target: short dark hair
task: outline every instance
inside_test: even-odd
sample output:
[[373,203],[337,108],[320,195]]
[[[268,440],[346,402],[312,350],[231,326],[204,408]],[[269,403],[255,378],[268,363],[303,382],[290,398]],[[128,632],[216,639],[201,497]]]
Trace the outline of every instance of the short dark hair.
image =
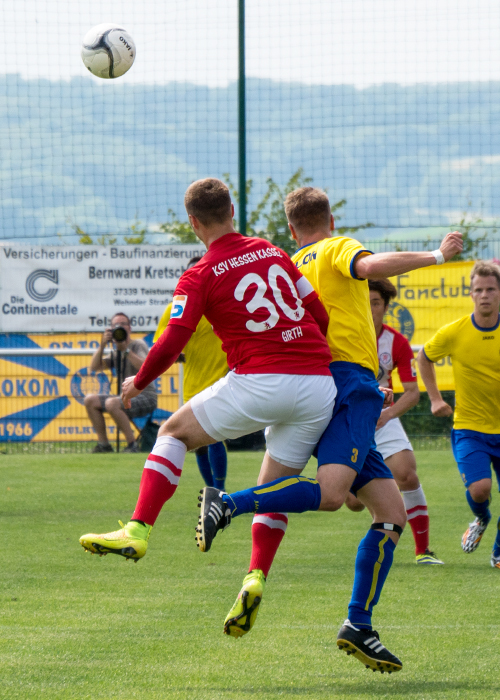
[[203,256],[195,256],[191,258],[188,263],[187,266],[188,269],[192,267],[200,261],[201,261],[202,257]]
[[397,289],[390,280],[386,278],[375,280],[368,280],[369,290],[372,291],[378,292],[382,298],[384,302],[384,306],[388,306],[391,300],[397,297]]
[[185,207],[188,214],[196,217],[202,225],[207,226],[225,223],[228,219],[232,219],[231,200],[229,189],[222,181],[215,178],[207,178],[196,181],[189,186],[185,194],[184,201]]
[[308,187],[303,187],[289,193],[286,198],[284,204],[285,212],[290,223],[300,231],[312,231],[320,227],[329,226],[331,214],[331,210],[328,197],[324,191],[318,188]]
[[121,312],[117,312],[112,316],[111,321],[112,322],[114,318],[115,318],[118,316],[122,316],[126,318],[127,320],[128,325],[131,326],[131,322],[130,319],[125,313]]
[[500,266],[493,261],[486,261],[480,260],[475,263],[471,271],[471,288],[473,285],[473,280],[475,276],[487,277],[488,276],[493,276],[496,278],[499,289],[500,287]]

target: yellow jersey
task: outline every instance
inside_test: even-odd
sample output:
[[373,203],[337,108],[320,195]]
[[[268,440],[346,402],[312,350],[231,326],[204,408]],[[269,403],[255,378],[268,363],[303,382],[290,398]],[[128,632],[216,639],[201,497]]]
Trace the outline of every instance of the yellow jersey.
[[[222,349],[220,340],[215,334],[210,323],[203,315],[196,329],[183,351],[186,359],[184,371],[183,396],[185,402],[189,401],[192,397],[225,376],[229,370],[227,363],[227,357]],[[172,304],[169,304],[164,311],[154,336],[154,343],[158,340],[169,322]]]
[[372,254],[357,241],[349,237],[337,236],[326,238],[301,248],[293,255],[292,260],[300,271],[313,286],[329,316],[327,339],[332,355],[332,361],[344,361],[358,364],[371,370],[377,377],[379,365],[376,336],[370,306],[368,282],[357,278],[354,271],[354,262],[359,255]]
[[483,328],[477,325],[472,314],[444,326],[424,345],[424,353],[430,361],[435,362],[447,356],[451,357],[455,388],[455,401],[454,428],[472,430],[490,434],[500,434],[500,316],[496,325],[491,328]]

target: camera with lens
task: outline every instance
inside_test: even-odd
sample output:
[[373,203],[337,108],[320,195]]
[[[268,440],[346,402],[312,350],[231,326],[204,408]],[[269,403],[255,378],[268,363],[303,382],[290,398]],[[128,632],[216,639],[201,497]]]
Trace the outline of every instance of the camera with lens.
[[117,326],[112,329],[112,337],[115,342],[119,343],[124,342],[127,338],[127,331],[124,327],[120,326]]

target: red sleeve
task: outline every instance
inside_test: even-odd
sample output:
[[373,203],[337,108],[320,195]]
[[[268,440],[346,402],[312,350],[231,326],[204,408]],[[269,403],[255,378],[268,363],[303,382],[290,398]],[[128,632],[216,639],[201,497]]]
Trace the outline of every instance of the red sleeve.
[[169,324],[179,325],[190,329],[194,332],[205,311],[207,284],[200,270],[194,267],[184,272],[179,281],[176,287],[173,298]]
[[304,304],[305,308],[309,311],[319,326],[322,333],[326,338],[329,322],[329,317],[322,303],[318,297],[317,297]]
[[161,336],[151,349],[146,359],[142,365],[134,380],[134,386],[141,391],[149,384],[157,378],[163,373],[175,362],[189,340],[193,333],[192,329],[179,325],[172,325],[170,322]]
[[401,383],[409,383],[417,381],[417,376],[415,366],[414,354],[410,344],[406,338],[400,334],[397,334],[394,339],[394,363],[396,366]]
[[297,268],[290,260],[290,265],[288,271],[291,275],[291,277],[299,294],[299,296],[302,301],[304,306],[306,306],[312,301],[319,298],[313,287],[309,281]]

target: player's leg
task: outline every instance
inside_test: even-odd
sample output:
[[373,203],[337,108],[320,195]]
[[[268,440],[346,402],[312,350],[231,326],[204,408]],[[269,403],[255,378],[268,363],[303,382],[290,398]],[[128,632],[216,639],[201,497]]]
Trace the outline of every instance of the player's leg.
[[218,530],[227,526],[232,517],[247,513],[304,512],[308,510],[317,510],[321,501],[321,488],[316,480],[298,475],[308,461],[320,436],[330,421],[336,390],[332,378],[319,376],[285,375],[244,375],[233,381],[234,386],[233,397],[237,397],[239,410],[260,418],[268,424],[266,431],[267,455],[270,460],[293,470],[294,476],[281,477],[271,482],[227,495],[214,489],[204,489],[200,501],[201,511],[196,534],[197,544],[202,552],[208,551]]
[[[405,507],[398,489],[394,481],[387,478],[374,478],[363,485],[363,481],[369,474],[370,464],[366,473],[362,472],[353,486],[353,490],[359,485],[356,495],[369,510],[373,519],[373,524],[364,539],[360,542],[355,563],[355,575],[352,596],[348,608],[348,617],[338,634],[337,645],[348,653],[352,654],[370,669],[390,672],[400,670],[403,663],[381,644],[378,633],[372,630],[372,612],[379,599],[384,584],[392,564],[394,551],[406,521]],[[383,469],[380,464],[379,473],[383,475]],[[378,472],[372,468],[373,475]]]
[[214,486],[211,466],[209,456],[209,450],[208,446],[203,446],[195,450],[195,454],[198,468],[204,482],[208,486],[212,487]]
[[227,455],[226,448],[223,441],[220,441],[209,446],[208,450],[209,460],[212,476],[213,486],[221,490],[225,490],[225,481],[227,473]]
[[451,439],[453,453],[462,479],[466,488],[466,500],[475,518],[463,535],[461,544],[464,552],[470,553],[476,550],[491,519],[490,505],[492,481],[491,476],[491,456],[486,445],[481,439],[481,434],[474,431],[460,430],[452,430]]
[[206,433],[196,418],[189,401],[164,423],[160,428],[156,442],[146,461],[141,480],[138,500],[130,521],[118,531],[102,534],[91,533],[80,537],[80,544],[88,551],[101,554],[114,553],[136,561],[145,555],[151,530],[165,502],[171,498],[175,492],[182,472],[186,451],[217,441]]
[[121,399],[120,397],[108,397],[105,402],[105,408],[112,418],[120,431],[124,434],[127,444],[132,444],[135,440],[135,436],[131,426],[130,421],[123,409]]
[[98,443],[93,450],[94,453],[107,452],[112,452],[113,448],[109,442],[107,435],[105,422],[103,414],[105,402],[107,395],[91,394],[84,397],[84,404],[89,418],[96,433]]
[[[497,531],[495,541],[493,547],[491,559],[491,565],[492,567],[500,570],[500,516],[497,522]],[[500,455],[492,455],[492,465],[497,477],[497,481],[500,491]],[[499,453],[500,453],[500,445],[498,445],[498,449]]]
[[[249,632],[255,623],[268,574],[276,554],[285,534],[288,523],[288,513],[260,513],[253,516],[251,533],[252,537],[252,550],[249,568],[235,602],[225,618],[224,625],[224,633],[237,638]],[[258,486],[280,478],[298,475],[300,471],[286,466],[272,459],[266,451],[258,479]]]
[[408,522],[411,528],[415,544],[416,564],[438,565],[442,563],[429,548],[429,518],[426,497],[417,475],[417,465],[413,451],[406,449],[384,458],[387,465],[391,471],[401,492],[406,510]]

